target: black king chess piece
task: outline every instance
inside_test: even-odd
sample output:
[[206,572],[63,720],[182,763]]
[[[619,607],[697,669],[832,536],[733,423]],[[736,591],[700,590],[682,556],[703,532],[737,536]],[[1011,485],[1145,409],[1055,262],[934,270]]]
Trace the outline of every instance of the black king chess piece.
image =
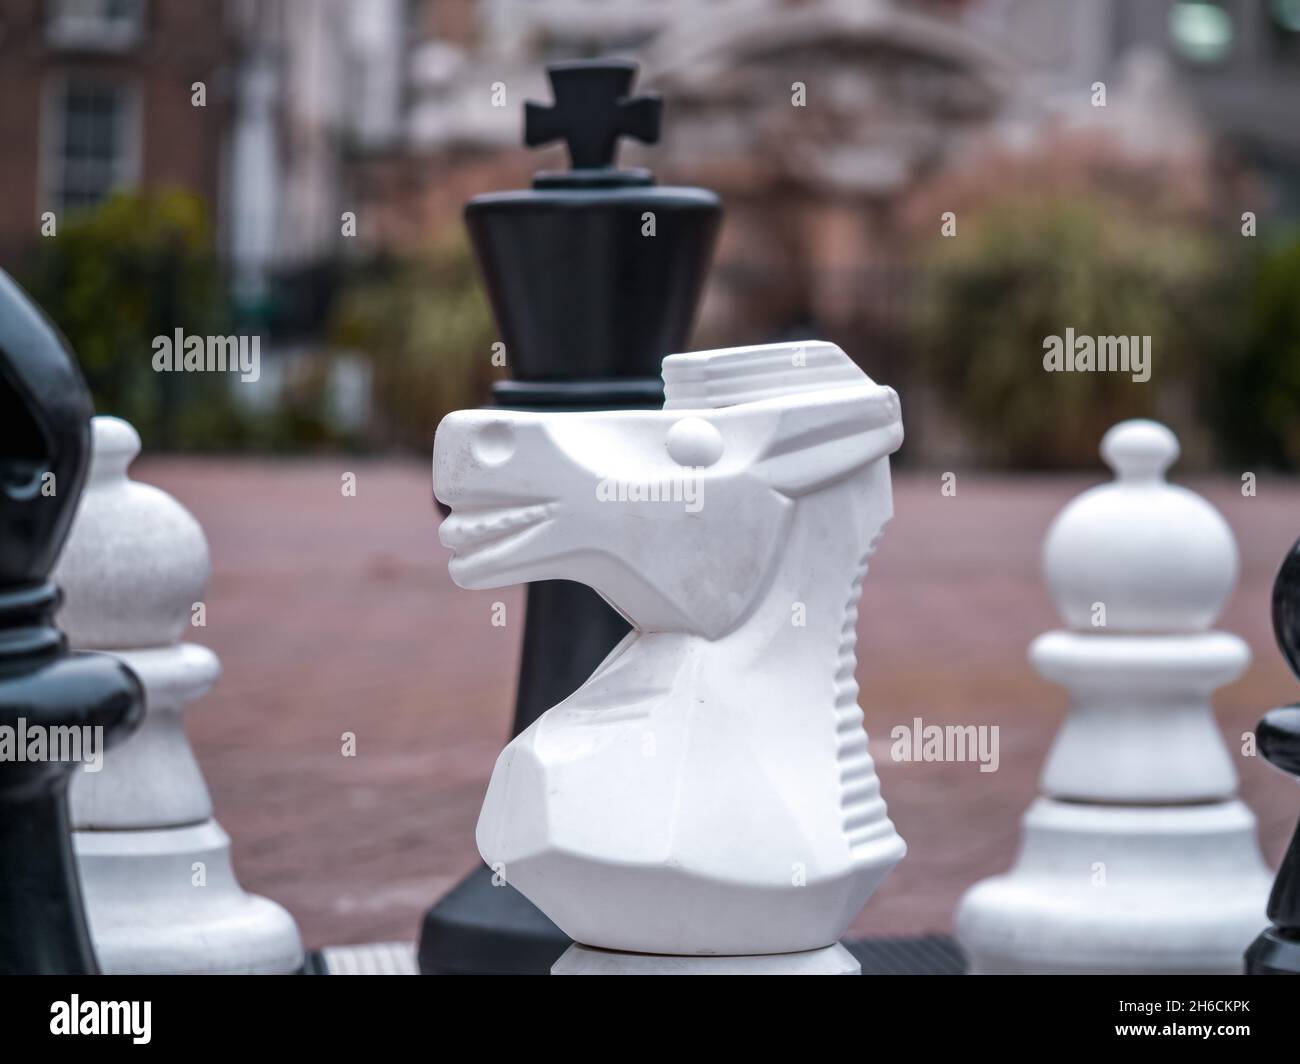
[[[480,195],[469,202],[464,213],[514,379],[496,384],[492,399],[498,407],[531,410],[656,409],[663,405],[661,362],[665,355],[685,349],[723,213],[719,199],[706,189],[656,186],[649,171],[616,167],[617,140],[629,136],[650,144],[658,140],[661,102],[656,96],[630,96],[637,69],[631,62],[600,60],[558,63],[547,68],[555,103],[525,105],[525,143],[535,147],[561,138],[567,143],[572,169],[536,175],[532,189]],[[420,968],[426,974],[475,973],[546,974],[570,940],[519,893],[481,865],[426,914],[420,942]],[[629,629],[626,623],[590,587],[567,581],[530,583],[512,735],[519,733],[578,688]]]
[[[1267,913],[1272,925],[1261,933],[1246,952],[1246,975],[1285,974],[1300,975],[1300,829],[1298,825],[1277,875],[1269,900]],[[1296,542],[1286,557],[1275,579],[1272,606],[1274,631],[1278,644],[1295,675],[1300,679],[1300,541]],[[1256,731],[1259,751],[1271,764],[1290,775],[1300,777],[1300,703],[1270,710],[1260,722]]]
[[87,758],[86,742],[111,744],[139,724],[143,700],[138,682],[126,666],[105,655],[68,653],[64,635],[52,624],[60,593],[46,578],[56,560],[76,510],[89,459],[91,404],[77,367],[55,330],[9,277],[0,270],[0,974],[93,974],[98,970],[87,927],[70,834],[68,792],[73,773]]

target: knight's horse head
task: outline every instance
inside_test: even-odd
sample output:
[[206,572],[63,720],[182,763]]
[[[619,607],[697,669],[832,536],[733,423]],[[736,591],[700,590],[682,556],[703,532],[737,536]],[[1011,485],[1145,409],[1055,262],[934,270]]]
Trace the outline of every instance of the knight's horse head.
[[799,498],[828,488],[899,448],[903,431],[895,391],[875,384],[835,345],[813,341],[671,355],[664,360],[665,408],[658,411],[539,413],[492,410],[459,411],[446,417],[438,428],[434,451],[434,493],[454,511],[443,523],[439,537],[454,553],[450,574],[463,587],[477,589],[545,579],[572,579],[592,586],[641,630],[695,631],[715,639],[742,621],[772,574],[784,532]]

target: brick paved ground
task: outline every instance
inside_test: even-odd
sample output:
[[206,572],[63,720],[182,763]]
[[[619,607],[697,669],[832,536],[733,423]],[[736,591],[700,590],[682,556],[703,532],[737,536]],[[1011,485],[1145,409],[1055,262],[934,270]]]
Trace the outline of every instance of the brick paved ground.
[[[172,492],[198,515],[212,544],[214,571],[208,595],[208,628],[196,634],[220,654],[226,675],[190,717],[190,730],[245,885],[280,901],[294,913],[309,945],[414,938],[422,910],[474,864],[473,827],[487,777],[507,730],[520,628],[518,591],[467,593],[452,586],[436,535],[427,464],[336,460],[275,461],[154,458],[140,462],[134,474]],[[1035,793],[1037,774],[1064,709],[1063,693],[1035,676],[1024,661],[1028,641],[1056,622],[1038,572],[1038,551],[1047,525],[1064,501],[1096,478],[961,478],[956,499],[939,496],[937,475],[907,474],[896,477],[896,512],[866,580],[859,652],[862,699],[890,810],[911,851],[854,925],[859,934],[900,934],[949,929],[953,905],[968,883],[1005,868],[1013,856],[1017,819]],[[1196,483],[1223,511],[1243,545],[1243,577],[1222,624],[1250,642],[1257,659],[1243,679],[1219,693],[1219,720],[1233,750],[1263,709],[1300,696],[1272,644],[1267,612],[1274,568],[1300,530],[1300,482],[1264,480],[1256,498],[1242,498],[1231,480]],[[984,775],[972,764],[895,764],[888,762],[888,730],[918,715],[932,723],[1001,724],[1001,769]],[[1259,815],[1266,857],[1276,863],[1300,806],[1300,791],[1263,762],[1238,758],[1245,796]],[[507,628],[492,628],[488,617],[493,600],[507,603]],[[344,469],[358,474],[358,495],[345,499],[338,490]],[[340,757],[341,735],[356,733],[358,756]]]

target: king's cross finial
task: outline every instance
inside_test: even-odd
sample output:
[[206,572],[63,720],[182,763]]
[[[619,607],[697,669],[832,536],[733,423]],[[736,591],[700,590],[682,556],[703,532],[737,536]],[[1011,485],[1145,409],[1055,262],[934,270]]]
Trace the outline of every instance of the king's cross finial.
[[592,60],[551,64],[547,70],[555,101],[552,106],[529,101],[525,102],[525,143],[532,148],[560,139],[566,140],[573,169],[595,169],[613,167],[619,137],[633,137],[645,143],[654,143],[658,140],[662,101],[657,95],[629,96],[638,69],[632,61]]

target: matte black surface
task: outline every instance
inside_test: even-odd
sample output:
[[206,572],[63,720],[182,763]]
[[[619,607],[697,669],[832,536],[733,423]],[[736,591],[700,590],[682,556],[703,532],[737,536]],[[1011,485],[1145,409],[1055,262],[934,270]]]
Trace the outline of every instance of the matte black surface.
[[[662,357],[685,348],[721,221],[722,206],[714,193],[700,188],[655,187],[648,171],[615,168],[617,139],[629,135],[650,143],[658,139],[660,104],[656,97],[630,98],[636,65],[617,61],[580,61],[547,67],[557,102],[552,107],[527,102],[525,139],[530,146],[565,138],[575,168],[567,172],[538,174],[532,190],[484,194],[469,201],[464,214],[515,381],[587,382],[602,378],[659,378]],[[652,214],[654,235],[645,234]]]
[[[720,206],[713,194],[693,189],[639,189],[534,191],[476,197],[464,212],[513,376],[518,380],[581,380],[594,378],[659,377],[663,356],[684,349],[720,223]],[[654,236],[642,235],[649,215],[653,215]]]
[[0,725],[14,746],[0,763],[0,974],[92,974],[98,971],[84,914],[70,831],[66,791],[80,763],[68,760],[17,760],[19,751],[38,753],[25,739],[28,733],[44,736],[47,757],[52,728],[102,727],[105,746],[122,738],[140,722],[143,698],[136,678],[124,665],[104,655],[68,654],[64,637],[52,624],[60,593],[46,579],[64,542],[80,496],[89,456],[90,399],[70,353],[42,314],[6,274],[0,271]]
[[330,975],[331,973],[322,951],[312,950],[305,953],[303,966],[298,974],[305,975]]
[[614,647],[631,629],[625,620],[604,602],[598,593],[586,585],[568,581],[540,581],[527,586],[527,615],[523,641],[513,734],[519,734],[550,708],[560,703],[584,683]]
[[[548,67],[555,105],[527,104],[525,138],[529,146],[565,138],[575,168],[564,174],[538,174],[532,190],[479,195],[466,206],[465,217],[514,379],[494,387],[495,405],[525,410],[659,409],[663,401],[661,362],[666,355],[686,348],[723,212],[716,195],[700,188],[656,188],[649,172],[614,168],[618,137],[657,141],[660,107],[657,98],[630,98],[636,67],[628,62],[586,61]],[[492,887],[490,871],[480,867],[425,915],[419,950],[421,972],[546,973],[570,940],[512,887]],[[554,581],[529,584],[513,736],[578,689],[630,627],[585,584]],[[647,213],[653,215],[654,235],[645,235]]]
[[525,145],[535,148],[562,139],[566,142],[573,170],[605,169],[614,166],[618,139],[627,135],[648,144],[658,142],[663,101],[654,93],[632,98],[631,93],[637,70],[635,62],[614,60],[577,60],[550,64],[546,70],[556,103],[550,106],[530,101],[525,103]]
[[493,405],[501,408],[529,410],[661,409],[664,401],[663,378],[654,378],[597,379],[588,381],[541,381],[537,382],[506,380],[495,382],[492,391]]
[[[1267,915],[1274,925],[1262,933],[1246,953],[1246,974],[1300,974],[1300,829],[1299,825],[1279,868],[1269,901]],[[1273,625],[1278,644],[1296,676],[1300,679],[1300,544],[1299,540],[1285,558],[1275,580],[1273,594]],[[1293,776],[1300,777],[1300,706],[1293,705],[1269,710],[1256,728],[1259,753],[1274,766]]]
[[513,887],[493,884],[492,871],[484,864],[468,875],[425,916],[419,949],[419,969],[425,975],[545,975],[572,942],[547,917]]

